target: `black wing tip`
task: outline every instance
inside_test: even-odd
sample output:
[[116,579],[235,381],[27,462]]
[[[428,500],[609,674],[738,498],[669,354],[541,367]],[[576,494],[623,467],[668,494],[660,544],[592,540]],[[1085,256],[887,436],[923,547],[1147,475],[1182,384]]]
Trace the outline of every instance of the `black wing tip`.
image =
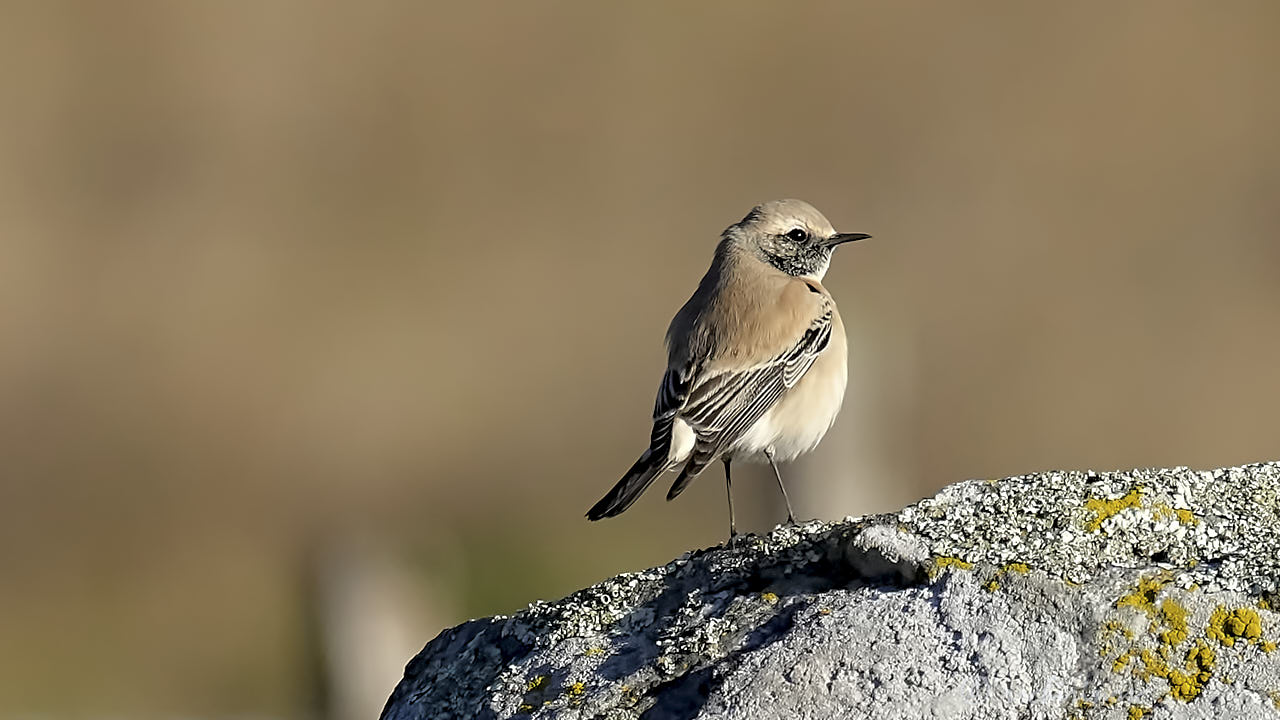
[[689,460],[667,493],[666,500],[671,501],[681,494],[702,471],[706,466],[705,462],[698,462],[696,457]]

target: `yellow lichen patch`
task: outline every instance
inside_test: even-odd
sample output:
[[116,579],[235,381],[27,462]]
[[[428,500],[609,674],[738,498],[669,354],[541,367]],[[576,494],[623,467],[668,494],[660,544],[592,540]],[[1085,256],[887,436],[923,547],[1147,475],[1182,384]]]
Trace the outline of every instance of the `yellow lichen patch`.
[[1176,518],[1182,525],[1193,526],[1199,523],[1199,519],[1191,510],[1183,508],[1173,508],[1166,504],[1162,503],[1156,503],[1151,505],[1153,517],[1158,520],[1162,520],[1170,518]]
[[1125,625],[1117,620],[1108,620],[1102,626],[1104,637],[1117,636],[1122,636],[1129,640],[1133,640],[1133,632]]
[[1214,639],[1225,645],[1230,646],[1234,645],[1235,638],[1229,637],[1226,633],[1226,623],[1230,614],[1224,606],[1219,605],[1212,612],[1206,632],[1209,637]]
[[1117,645],[1124,647],[1131,645],[1133,634],[1129,628],[1117,620],[1108,620],[1102,624],[1099,634],[1099,654],[1103,657],[1107,657],[1117,650]]
[[941,556],[934,558],[929,574],[931,578],[936,577],[948,568],[954,568],[962,570],[972,570],[973,564],[959,558],[947,556]]
[[1126,651],[1119,656],[1114,662],[1112,668],[1113,672],[1118,673],[1122,672],[1132,659],[1132,652]]
[[1202,686],[1198,683],[1194,677],[1177,669],[1171,669],[1168,679],[1171,688],[1170,692],[1174,698],[1185,702],[1193,699],[1199,695],[1202,690]]
[[1269,653],[1275,651],[1277,647],[1277,643],[1273,641],[1266,641],[1261,643],[1261,647],[1264,652]]
[[1257,612],[1251,608],[1242,607],[1229,612],[1225,607],[1220,605],[1212,612],[1206,634],[1210,637],[1229,647],[1234,645],[1237,640],[1261,642],[1261,619]]
[[778,596],[771,592],[765,592],[760,595],[762,599],[766,604],[773,605],[778,602]]
[[1014,562],[1006,564],[1003,568],[1004,571],[1009,572],[1015,572],[1021,574],[1027,574],[1030,568],[1027,564],[1023,563]]
[[1135,672],[1144,680],[1159,678],[1166,680],[1170,687],[1169,694],[1175,699],[1186,702],[1197,698],[1213,675],[1214,655],[1212,650],[1204,641],[1200,641],[1185,655],[1185,664],[1181,667],[1170,666],[1166,660],[1168,649],[1162,646],[1159,653],[1151,649],[1141,650],[1140,657],[1143,667]]
[[522,703],[517,709],[517,713],[531,713],[535,708],[533,705],[526,703]]
[[983,588],[989,592],[993,592],[997,591],[1000,587],[999,582],[993,579],[986,583]]
[[573,697],[581,696],[585,691],[585,684],[582,682],[574,682],[566,690],[566,695]]
[[525,692],[531,692],[544,686],[551,679],[546,675],[539,675],[530,680],[526,684]]
[[1162,574],[1158,574],[1140,578],[1136,587],[1116,601],[1116,607],[1131,606],[1155,617],[1156,612],[1155,601],[1168,578]]
[[1228,621],[1229,629],[1235,634],[1250,639],[1257,639],[1261,637],[1261,619],[1257,612],[1250,608],[1239,608],[1233,613],[1233,617]]
[[584,653],[585,656],[590,657],[596,657],[605,654],[604,648],[598,647],[589,647]]
[[1148,680],[1152,677],[1161,677],[1167,675],[1168,671],[1167,665],[1162,657],[1153,650],[1149,649],[1143,649],[1139,656],[1143,664],[1143,668],[1137,671],[1138,675],[1143,679]]
[[[1190,611],[1173,597],[1161,597],[1169,577],[1166,573],[1141,578],[1133,589],[1116,601],[1116,607],[1133,607],[1151,619],[1148,630],[1157,642],[1154,646],[1140,649],[1133,643],[1113,664],[1113,671],[1122,672],[1135,655],[1142,663],[1132,670],[1138,677],[1149,681],[1153,678],[1162,678],[1170,683],[1170,696],[1185,701],[1198,696],[1211,675],[1213,656],[1206,642],[1201,638],[1186,652],[1182,668],[1171,662],[1177,648],[1191,639]],[[1103,642],[1103,647],[1108,650],[1110,643]],[[1107,624],[1104,629],[1116,633]],[[1133,642],[1133,633],[1126,635]]]
[[1188,651],[1186,658],[1186,667],[1195,673],[1197,680],[1202,684],[1207,683],[1212,676],[1216,658],[1213,649],[1203,640],[1198,640],[1195,646]]
[[1167,598],[1161,603],[1159,615],[1160,619],[1165,625],[1167,629],[1160,633],[1159,638],[1161,642],[1171,646],[1178,645],[1187,639],[1188,634],[1187,609],[1180,604]]
[[1085,508],[1094,513],[1094,517],[1085,525],[1089,531],[1098,531],[1104,521],[1126,509],[1140,507],[1142,493],[1141,488],[1135,488],[1123,497],[1113,499],[1091,498],[1085,502]]
[[1140,720],[1148,714],[1149,709],[1136,705],[1133,705],[1129,707],[1127,714],[1128,720]]

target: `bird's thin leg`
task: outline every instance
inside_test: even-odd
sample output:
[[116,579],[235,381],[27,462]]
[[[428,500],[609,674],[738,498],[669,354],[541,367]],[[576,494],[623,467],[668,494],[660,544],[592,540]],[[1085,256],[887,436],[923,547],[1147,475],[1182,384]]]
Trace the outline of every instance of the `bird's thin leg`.
[[737,535],[734,520],[734,516],[731,483],[730,460],[724,457],[723,461],[725,473],[726,490],[728,499],[729,521],[730,544],[731,546]]
[[775,474],[776,479],[784,499],[787,509],[787,525],[795,524],[795,520],[794,515],[790,501],[778,468],[774,460],[774,453],[772,449],[766,449],[765,454]]

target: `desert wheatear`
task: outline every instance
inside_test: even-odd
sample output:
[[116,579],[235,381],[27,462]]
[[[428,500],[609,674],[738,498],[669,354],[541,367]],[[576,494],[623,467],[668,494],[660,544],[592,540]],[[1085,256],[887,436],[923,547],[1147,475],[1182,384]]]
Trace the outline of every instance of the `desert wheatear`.
[[730,469],[732,460],[770,463],[788,508],[788,523],[795,520],[776,462],[790,460],[814,448],[832,425],[842,403],[847,380],[847,348],[844,328],[833,298],[821,283],[837,245],[870,237],[861,233],[837,233],[823,215],[802,200],[777,200],[754,207],[741,221],[724,230],[710,267],[695,292],[674,317],[667,332],[668,366],[657,393],[650,445],[620,481],[586,514],[593,521],[624,512],[663,471],[681,469],[666,498],[674,499],[709,463],[723,461],[729,503],[730,537],[735,536]]

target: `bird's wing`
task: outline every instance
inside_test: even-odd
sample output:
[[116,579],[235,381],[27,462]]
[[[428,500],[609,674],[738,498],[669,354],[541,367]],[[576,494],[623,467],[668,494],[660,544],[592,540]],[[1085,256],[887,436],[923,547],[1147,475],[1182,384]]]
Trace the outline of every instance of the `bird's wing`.
[[695,477],[755,424],[778,400],[786,390],[797,384],[830,342],[832,330],[832,312],[829,308],[816,319],[790,349],[766,362],[744,370],[726,371],[711,376],[693,386],[680,416],[695,432],[695,444],[689,460],[668,492],[667,499],[672,499],[681,493]]
[[698,379],[690,389],[679,415],[693,429],[696,438],[695,461],[701,456],[708,462],[729,447],[758,421],[777,401],[785,391],[798,383],[830,341],[832,329],[832,311],[828,308],[813,321],[792,347],[762,363],[741,370],[727,370]]

